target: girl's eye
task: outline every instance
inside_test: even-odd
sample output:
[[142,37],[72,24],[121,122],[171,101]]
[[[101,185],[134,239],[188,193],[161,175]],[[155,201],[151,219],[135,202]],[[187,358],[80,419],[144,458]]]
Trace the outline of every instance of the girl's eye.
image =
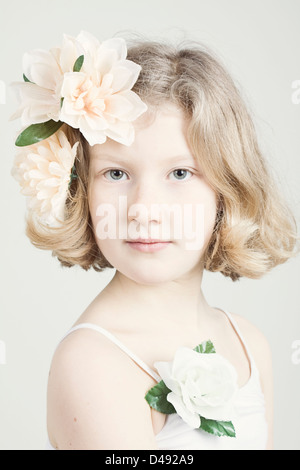
[[108,180],[113,181],[119,181],[123,179],[123,176],[126,176],[126,174],[124,171],[117,169],[113,169],[105,172],[104,175]]
[[190,170],[184,169],[176,169],[171,172],[171,175],[174,175],[174,178],[170,178],[173,179],[180,180],[184,180],[188,179],[192,176],[192,172]]
[[[117,169],[113,169],[106,171],[104,174],[105,178],[109,180],[110,181],[121,181],[127,179],[127,175],[123,170]],[[192,175],[192,172],[189,170],[180,168],[175,170],[174,170],[170,173],[171,177],[171,179],[180,180],[185,180],[189,179]]]

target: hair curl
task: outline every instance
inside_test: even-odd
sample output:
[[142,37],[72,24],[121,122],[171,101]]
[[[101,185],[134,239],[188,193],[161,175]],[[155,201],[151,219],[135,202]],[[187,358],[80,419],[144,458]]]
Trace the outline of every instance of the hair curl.
[[[237,88],[228,73],[211,51],[195,43],[177,46],[144,40],[136,42],[128,48],[127,58],[141,65],[142,70],[133,89],[149,106],[157,109],[164,103],[174,103],[184,110],[189,120],[188,141],[195,158],[199,160],[209,182],[218,195],[219,205],[213,234],[204,254],[204,269],[214,272],[218,271],[234,280],[244,277],[259,278],[275,266],[285,262],[294,255],[297,241],[295,218],[279,194],[273,179],[259,148],[253,121]],[[30,213],[27,222],[27,235],[36,247],[52,250],[63,266],[79,265],[86,270],[92,267],[98,271],[111,266],[100,251],[96,242],[89,212],[88,200],[89,176],[89,159],[88,144],[78,130],[63,126],[71,144],[79,141],[76,162],[77,179],[72,182],[65,208],[65,222],[62,227],[53,229],[42,226]]]

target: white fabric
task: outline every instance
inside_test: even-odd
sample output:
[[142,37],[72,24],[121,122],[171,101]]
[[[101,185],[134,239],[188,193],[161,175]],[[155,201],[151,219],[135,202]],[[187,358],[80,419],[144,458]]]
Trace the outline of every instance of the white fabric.
[[[261,388],[258,369],[236,323],[228,312],[222,310],[227,316],[244,347],[250,362],[251,374],[247,383],[239,389],[237,396],[236,407],[236,417],[233,422],[236,432],[236,438],[224,437],[216,437],[198,429],[192,429],[176,414],[172,414],[167,416],[165,424],[161,431],[156,435],[156,442],[159,450],[265,450],[267,441],[267,423],[265,417],[265,403],[263,394]],[[64,337],[63,339],[72,332],[82,328],[90,328],[104,335],[119,347],[137,364],[158,382],[162,379],[147,365],[115,337],[111,333],[95,324],[87,323],[81,323],[72,328]],[[46,450],[55,450],[48,440]]]

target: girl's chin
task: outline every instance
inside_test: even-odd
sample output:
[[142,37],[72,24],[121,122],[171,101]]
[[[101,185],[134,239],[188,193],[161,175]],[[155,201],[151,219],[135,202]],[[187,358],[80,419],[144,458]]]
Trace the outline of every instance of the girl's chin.
[[137,284],[150,286],[159,285],[166,282],[170,282],[174,280],[174,270],[170,269],[165,270],[158,267],[151,269],[145,266],[143,267],[128,270],[123,266],[116,266],[116,271],[118,272],[118,276],[123,276]]
[[135,283],[143,285],[160,285],[160,284],[174,281],[192,276],[193,274],[198,275],[201,267],[199,262],[201,258],[201,252],[183,251],[179,250],[170,254],[169,248],[165,248],[154,253],[142,253],[129,247],[130,253],[119,250],[115,250],[111,248],[104,250],[109,247],[99,247],[104,256],[120,275],[132,280]]
[[182,266],[171,266],[171,264],[168,266],[156,266],[151,267],[147,266],[141,267],[137,269],[133,269],[129,270],[124,267],[120,266],[116,267],[116,268],[120,275],[124,276],[139,285],[155,286],[155,285],[159,286],[165,283],[171,282],[185,278],[194,272],[199,274],[199,268],[194,267],[186,267],[186,269],[182,269]]

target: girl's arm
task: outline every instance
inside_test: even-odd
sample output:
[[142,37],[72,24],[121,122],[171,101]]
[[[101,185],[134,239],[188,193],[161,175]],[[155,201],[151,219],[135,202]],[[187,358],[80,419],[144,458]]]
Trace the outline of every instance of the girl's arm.
[[54,356],[51,367],[48,386],[48,432],[51,444],[59,449],[79,449],[83,450],[96,449],[157,449],[153,432],[150,407],[144,398],[147,391],[155,384],[154,380],[143,371],[125,354],[116,346],[104,337],[93,331],[80,330],[73,333],[60,344]]

